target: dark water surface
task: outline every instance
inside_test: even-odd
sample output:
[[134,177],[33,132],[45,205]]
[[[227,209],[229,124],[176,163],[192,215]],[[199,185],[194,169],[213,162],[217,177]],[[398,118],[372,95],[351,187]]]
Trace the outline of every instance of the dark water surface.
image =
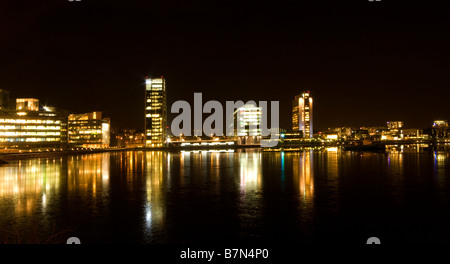
[[56,234],[62,239],[72,236],[79,237],[83,243],[108,243],[217,244],[228,242],[245,244],[264,243],[345,243],[364,244],[368,237],[377,236],[385,243],[447,243],[450,236],[450,176],[449,153],[437,151],[397,150],[380,153],[342,151],[331,148],[320,150],[307,150],[296,152],[263,152],[257,149],[235,152],[170,153],[159,151],[128,151],[15,161],[0,167],[0,243],[35,243],[58,242]]

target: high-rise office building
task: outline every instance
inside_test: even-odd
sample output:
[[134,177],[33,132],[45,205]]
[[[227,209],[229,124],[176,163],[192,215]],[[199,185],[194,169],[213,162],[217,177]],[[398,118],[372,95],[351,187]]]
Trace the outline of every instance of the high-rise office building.
[[166,84],[165,80],[161,75],[161,78],[146,78],[145,103],[145,147],[161,147],[165,145],[166,141],[167,109]]
[[293,101],[292,125],[294,131],[302,131],[304,138],[313,138],[313,100],[311,96],[309,91],[301,93],[301,95],[297,95]]

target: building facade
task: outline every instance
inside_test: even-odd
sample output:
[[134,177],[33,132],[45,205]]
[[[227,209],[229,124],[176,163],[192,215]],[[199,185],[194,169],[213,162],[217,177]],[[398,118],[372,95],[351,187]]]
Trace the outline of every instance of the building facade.
[[146,78],[145,103],[145,147],[161,147],[166,145],[167,133],[166,134],[167,120],[167,106],[166,85],[166,80],[163,77],[159,78]]
[[390,130],[394,130],[398,129],[397,130],[402,128],[404,124],[403,121],[388,121],[387,124],[388,129]]
[[0,149],[19,149],[23,150],[46,149],[63,149],[67,147],[67,113],[53,109],[47,108],[40,110],[39,105],[39,100],[32,98],[18,98],[16,101],[16,109],[0,109]]
[[142,147],[144,146],[145,138],[144,133],[141,131],[131,130],[129,129],[125,129],[120,131],[115,135],[116,142],[116,146],[119,147],[128,147],[126,148],[135,147]]
[[293,103],[292,121],[292,125],[293,131],[303,131],[303,138],[313,138],[313,100],[311,96],[309,91],[301,93],[301,95],[297,95],[294,100]]
[[448,138],[449,134],[449,128],[448,121],[446,120],[436,120],[433,122],[432,131],[432,137],[436,139]]
[[109,147],[110,143],[110,120],[107,118],[102,118],[102,112],[91,112],[93,113],[75,114],[70,114],[68,117],[68,139],[69,147],[94,148],[105,148]]
[[260,144],[262,133],[261,134],[262,112],[262,108],[250,103],[238,108],[234,113],[234,125],[235,133],[234,133],[238,140],[238,144],[252,145],[253,144]]

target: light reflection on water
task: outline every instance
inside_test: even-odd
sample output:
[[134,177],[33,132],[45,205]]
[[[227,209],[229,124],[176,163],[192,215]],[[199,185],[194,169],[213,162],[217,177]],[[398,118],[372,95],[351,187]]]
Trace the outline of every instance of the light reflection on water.
[[[279,231],[287,234],[293,229],[292,237],[300,237],[305,234],[313,236],[319,227],[331,228],[337,224],[327,221],[352,221],[351,217],[344,214],[351,208],[364,208],[360,203],[377,207],[386,200],[386,210],[395,210],[403,206],[408,206],[412,190],[432,194],[425,198],[436,203],[432,206],[446,206],[449,201],[449,153],[445,151],[426,152],[392,149],[385,153],[344,152],[334,148],[319,150],[306,150],[294,152],[278,152],[268,153],[255,149],[233,152],[190,152],[174,153],[159,151],[130,151],[23,160],[0,166],[0,228],[5,229],[13,227],[26,230],[33,226],[39,226],[45,234],[53,226],[73,229],[73,235],[83,237],[86,242],[118,242],[124,239],[132,243],[163,243],[199,241],[206,237],[227,235],[230,240],[251,241],[266,237],[270,238]],[[201,230],[208,227],[197,238],[193,230]],[[369,223],[361,229],[370,230],[374,223]],[[352,197],[362,197],[360,201]]]

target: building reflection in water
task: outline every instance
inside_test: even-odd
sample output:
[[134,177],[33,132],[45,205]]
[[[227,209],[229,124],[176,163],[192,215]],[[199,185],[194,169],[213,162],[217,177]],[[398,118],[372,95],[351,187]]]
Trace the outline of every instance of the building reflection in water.
[[[406,180],[404,170],[404,149],[400,147],[392,147],[386,148],[387,154],[387,167],[389,178],[390,183],[392,186],[391,190],[392,194],[398,198],[395,201],[401,204],[406,198],[401,190],[403,190],[405,185]],[[421,156],[416,154],[417,159],[416,163],[415,161],[416,171],[420,171],[420,162],[419,157]]]
[[92,196],[94,199],[99,194],[103,195],[107,193],[109,189],[110,158],[110,153],[96,153],[94,154],[90,154],[67,157],[67,188],[69,193],[74,192],[80,193],[83,196],[87,197]]
[[234,156],[234,174],[239,183],[238,187],[240,192],[238,202],[239,220],[240,230],[244,236],[247,232],[254,233],[258,232],[257,228],[263,211],[262,200],[262,156],[261,151],[248,149],[246,150],[238,151]]
[[[387,160],[388,158],[388,166],[390,170],[392,175],[399,176],[403,176],[403,157],[404,153],[403,152],[403,148],[393,148],[389,150]],[[421,163],[417,162],[417,166]]]
[[294,182],[299,188],[299,192],[306,206],[313,202],[314,194],[314,178],[313,155],[313,150],[305,150],[296,155],[293,156],[293,172]]
[[60,186],[61,162],[61,158],[54,158],[50,159],[42,159],[22,160],[17,162],[17,164],[9,164],[0,167],[0,201],[0,219],[3,220],[1,215],[8,216],[21,217],[30,215],[37,211],[40,212],[45,212],[47,204],[55,195],[58,191]]
[[328,147],[330,148],[326,148],[327,162],[327,176],[330,181],[331,181],[338,178],[338,163],[339,165],[338,159],[340,154],[340,150],[336,147]]
[[444,182],[446,179],[446,164],[449,154],[448,152],[442,151],[434,151],[433,157],[434,159],[434,170],[435,178],[437,178],[437,184],[440,186],[445,187]]
[[247,193],[252,191],[256,191],[261,189],[262,180],[261,173],[261,152],[252,150],[248,150],[238,154],[239,160],[239,165],[240,185],[241,193]]
[[165,210],[164,197],[164,185],[166,185],[166,179],[167,171],[170,167],[170,154],[163,151],[149,151],[145,153],[145,168],[146,196],[145,214],[146,234],[148,240],[149,238],[151,242],[155,242],[154,234],[163,229],[164,227]]

